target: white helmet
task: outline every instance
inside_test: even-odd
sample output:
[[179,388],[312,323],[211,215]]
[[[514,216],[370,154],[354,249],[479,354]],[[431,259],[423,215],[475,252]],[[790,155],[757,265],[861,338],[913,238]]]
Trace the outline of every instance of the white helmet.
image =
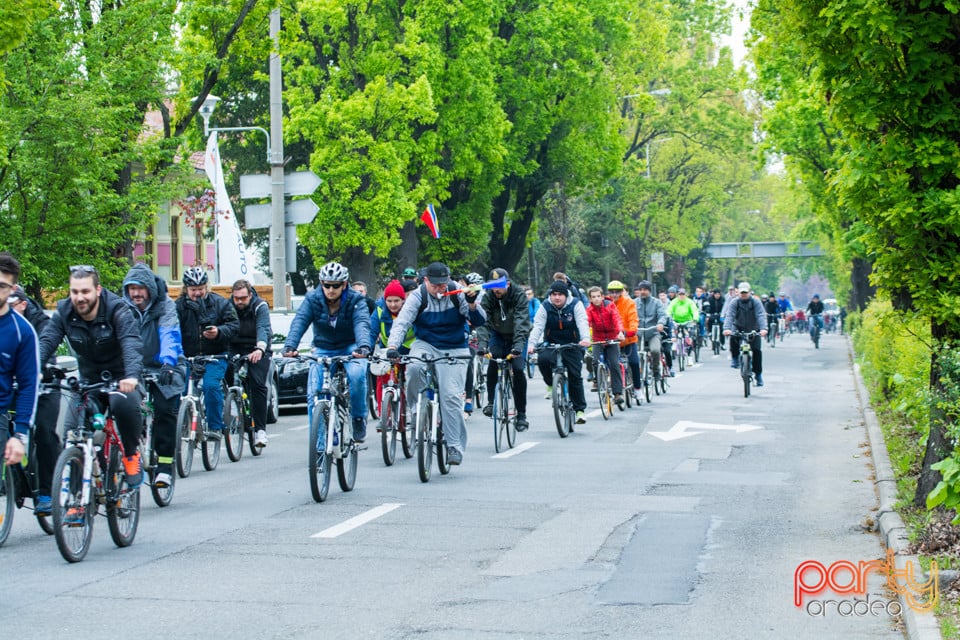
[[324,265],[319,271],[319,280],[332,282],[341,281],[347,281],[349,278],[349,273],[347,268],[337,262],[331,262]]

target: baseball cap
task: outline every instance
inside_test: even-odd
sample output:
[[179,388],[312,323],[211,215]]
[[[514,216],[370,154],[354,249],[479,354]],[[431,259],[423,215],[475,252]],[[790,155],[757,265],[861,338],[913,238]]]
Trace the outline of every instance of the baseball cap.
[[431,284],[438,285],[446,284],[450,278],[450,272],[448,267],[444,264],[440,262],[433,262],[426,268],[425,277]]
[[414,278],[418,275],[415,269],[411,267],[408,267],[404,269],[402,273],[402,277],[410,277]]
[[507,271],[503,268],[495,268],[491,270],[490,280],[497,280],[503,278],[509,280],[509,275]]
[[751,288],[749,283],[744,281],[745,282],[740,282],[738,286],[738,291],[742,293],[743,292],[750,292]]

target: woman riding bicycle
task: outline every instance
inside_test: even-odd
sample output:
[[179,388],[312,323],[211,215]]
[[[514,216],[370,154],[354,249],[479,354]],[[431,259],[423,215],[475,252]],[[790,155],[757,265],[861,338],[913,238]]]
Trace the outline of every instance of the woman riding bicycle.
[[601,351],[610,370],[611,387],[615,402],[619,405],[623,402],[623,381],[620,374],[619,363],[620,348],[618,343],[608,344],[598,344],[606,341],[623,340],[624,336],[621,317],[616,307],[612,301],[604,298],[602,288],[596,286],[588,288],[588,294],[590,301],[587,311],[588,322],[592,332],[593,346],[593,361],[599,364]]

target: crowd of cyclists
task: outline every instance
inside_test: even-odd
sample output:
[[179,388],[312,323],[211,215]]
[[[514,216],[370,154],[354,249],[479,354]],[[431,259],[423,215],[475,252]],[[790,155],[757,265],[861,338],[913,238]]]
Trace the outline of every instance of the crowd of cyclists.
[[[651,281],[641,280],[630,294],[619,280],[587,288],[558,271],[541,298],[532,287],[515,282],[503,267],[454,278],[446,265],[437,261],[419,270],[409,267],[387,284],[378,300],[369,299],[364,282],[351,282],[348,267],[333,261],[319,268],[319,285],[306,295],[293,320],[281,353],[296,358],[301,338],[312,327],[312,356],[351,356],[344,365],[349,384],[353,442],[367,440],[369,381],[379,393],[385,377],[368,375],[369,361],[406,362],[406,399],[416,399],[424,383],[424,363],[448,355],[434,363],[448,464],[461,465],[468,442],[464,416],[473,413],[474,387],[485,387],[487,397],[479,397],[483,416],[492,417],[498,361],[511,368],[516,431],[528,429],[526,361],[534,355],[550,399],[556,348],[560,352],[577,425],[586,423],[585,381],[595,384],[597,362],[618,363],[622,355],[631,380],[640,381],[640,353],[650,353],[654,381],[675,376],[675,359],[688,357],[677,340],[703,345],[717,325],[721,350],[729,349],[732,367],[737,368],[738,333],[757,332],[751,346],[757,386],[763,386],[761,337],[770,329],[780,332],[822,322],[824,306],[816,294],[804,310],[794,309],[786,294],[757,296],[746,281],[724,292],[697,287],[692,296],[676,285],[657,295]],[[53,471],[61,447],[57,432],[61,396],[50,367],[64,339],[76,359],[81,381],[113,380],[116,384],[101,397],[114,419],[125,453],[122,461],[127,487],[136,491],[145,480],[138,447],[144,427],[141,406],[148,394],[152,401],[157,465],[151,481],[160,488],[171,485],[178,446],[177,417],[192,356],[212,356],[202,370],[202,393],[212,439],[222,438],[224,423],[224,379],[231,379],[234,355],[247,360],[254,447],[267,447],[267,407],[272,335],[269,310],[248,280],[234,282],[229,300],[211,291],[205,268],[185,268],[181,295],[172,300],[164,280],[143,263],[135,264],[125,276],[119,295],[103,288],[95,265],[69,267],[69,293],[50,316],[19,287],[20,265],[10,253],[0,252],[0,431],[6,465],[21,463],[31,436],[35,439],[41,488],[33,506],[38,516],[51,513]],[[619,367],[611,367],[612,399],[622,410],[627,386]],[[321,367],[310,365],[307,396],[322,385]],[[489,357],[484,380],[477,380],[471,359]],[[74,429],[80,416],[73,410],[63,417],[65,430]],[[411,425],[418,407],[408,400],[406,424]],[[318,431],[317,452],[324,452],[326,430]]]

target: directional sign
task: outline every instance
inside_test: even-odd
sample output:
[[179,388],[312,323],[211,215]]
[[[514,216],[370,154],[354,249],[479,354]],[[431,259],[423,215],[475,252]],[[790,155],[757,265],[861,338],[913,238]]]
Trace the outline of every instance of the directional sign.
[[689,421],[678,421],[669,431],[663,432],[657,432],[651,431],[647,433],[664,441],[670,441],[702,434],[708,430],[721,430],[732,431],[736,433],[741,433],[763,429],[762,426],[745,424],[737,425],[724,425],[718,424],[700,423]]
[[[310,196],[323,181],[313,171],[301,171],[284,175],[284,197],[299,196]],[[271,176],[267,174],[248,174],[240,176],[240,199],[261,199],[271,197],[272,193],[272,187]]]
[[[285,201],[284,206],[284,213],[285,225],[298,225],[311,223],[320,209],[311,199],[293,201]],[[246,205],[245,210],[245,229],[257,229],[270,228],[272,221],[272,209],[270,204],[262,204],[258,205]]]
[[245,228],[249,230],[254,229],[259,229],[270,228],[272,221],[272,213],[270,204],[263,204],[259,205],[247,205],[244,210],[245,212]]

